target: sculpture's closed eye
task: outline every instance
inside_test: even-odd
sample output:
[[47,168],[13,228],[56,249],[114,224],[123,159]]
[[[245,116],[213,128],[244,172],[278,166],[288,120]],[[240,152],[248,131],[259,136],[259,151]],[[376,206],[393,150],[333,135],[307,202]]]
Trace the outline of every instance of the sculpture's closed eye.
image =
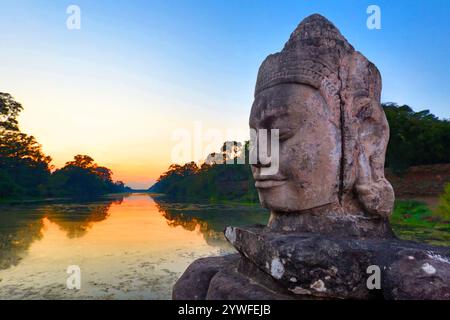
[[295,134],[296,133],[292,130],[285,130],[281,129],[279,133],[279,141],[282,142],[286,141],[293,137]]

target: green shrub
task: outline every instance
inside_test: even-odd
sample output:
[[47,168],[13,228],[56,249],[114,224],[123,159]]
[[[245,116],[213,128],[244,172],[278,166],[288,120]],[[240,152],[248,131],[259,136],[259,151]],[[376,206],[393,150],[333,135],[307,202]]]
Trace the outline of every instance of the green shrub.
[[450,222],[450,183],[448,184],[447,184],[444,190],[444,193],[440,196],[440,200],[439,205],[436,211],[436,214],[444,220]]
[[427,204],[423,203],[419,201],[411,200],[399,200],[395,202],[393,214],[390,221],[394,224],[399,223],[397,224],[419,225],[428,225],[432,220],[433,216],[433,212],[428,208]]

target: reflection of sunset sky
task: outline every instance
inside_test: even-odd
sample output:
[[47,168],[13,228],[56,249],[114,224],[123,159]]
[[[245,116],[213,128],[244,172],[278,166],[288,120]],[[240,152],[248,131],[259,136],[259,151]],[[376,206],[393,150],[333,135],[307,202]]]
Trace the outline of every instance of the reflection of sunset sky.
[[83,250],[83,255],[93,258],[106,253],[119,253],[129,250],[143,250],[150,253],[169,252],[181,248],[201,248],[208,250],[204,239],[200,232],[199,225],[191,231],[181,227],[174,228],[169,226],[166,220],[159,212],[150,197],[143,196],[133,196],[124,200],[122,204],[112,204],[106,219],[85,225],[86,231],[81,237],[68,237],[67,225],[71,222],[66,220],[63,227],[58,223],[53,222],[50,218],[44,218],[43,235],[42,239],[33,244],[30,248],[30,257],[35,253],[40,255],[55,256],[64,255],[64,250],[74,246]]
[[[450,48],[448,23],[449,1],[377,1],[382,11],[382,31],[369,31],[365,25],[367,3],[350,1],[283,1],[282,6],[276,1],[208,1],[200,4],[194,0],[169,2],[162,0],[139,2],[77,0],[82,12],[82,30],[69,32],[65,27],[67,2],[44,0],[1,1],[0,11],[5,13],[0,20],[2,49],[0,55],[2,63],[1,91],[10,93],[26,107],[20,118],[21,128],[36,137],[58,168],[77,154],[89,154],[100,164],[110,167],[115,173],[115,178],[123,180],[136,188],[147,188],[171,162],[172,132],[181,127],[191,130],[194,121],[202,121],[204,128],[217,128],[223,132],[226,139],[244,140],[256,76],[259,65],[266,55],[280,50],[288,35],[307,14],[318,12],[329,18],[356,47],[378,66],[383,76],[383,100],[409,104],[417,110],[425,108],[442,117],[450,117],[448,106],[450,92],[443,86],[448,83]],[[226,137],[227,128],[235,130],[236,134]]]
[[15,210],[1,216],[10,222],[1,224],[2,244],[4,249],[0,257],[0,270],[20,262],[20,257],[33,260],[33,256],[52,258],[62,254],[61,259],[68,258],[64,251],[75,246],[80,254],[92,256],[102,255],[106,252],[119,254],[130,248],[145,252],[159,252],[197,248],[203,252],[222,250],[228,251],[232,247],[224,240],[223,229],[230,225],[266,223],[268,216],[267,211],[256,206],[221,205],[182,203],[174,203],[160,198],[154,199],[147,194],[136,194],[126,197],[116,196],[95,201],[73,202],[58,202],[33,206],[17,206]]
[[229,249],[221,231],[213,229],[207,221],[194,217],[162,210],[147,193],[121,198],[105,199],[101,201],[81,203],[57,203],[34,207],[18,207],[17,212],[8,213],[11,223],[3,225],[2,235],[3,247],[0,264],[0,270],[18,262],[18,257],[28,257],[33,259],[33,255],[52,258],[59,254],[63,260],[66,256],[65,249],[75,247],[81,249],[83,254],[94,257],[109,252],[117,251],[118,254],[130,248],[147,252],[156,252],[197,248],[208,251],[222,248]]
[[[29,285],[40,294],[50,293],[45,288],[35,289],[51,285],[54,294],[60,298],[70,293],[64,287],[66,275],[65,270],[70,265],[79,265],[83,273],[82,282],[83,290],[73,295],[79,294],[83,296],[106,297],[108,292],[98,292],[98,290],[109,290],[120,287],[118,294],[128,298],[140,294],[166,296],[174,282],[195,258],[231,252],[231,248],[224,240],[208,243],[201,227],[201,222],[194,225],[192,230],[180,226],[172,226],[158,209],[154,201],[147,194],[128,196],[122,201],[89,204],[84,208],[79,204],[54,204],[55,208],[50,210],[51,205],[36,209],[44,215],[36,215],[40,228],[35,230],[34,235],[19,247],[11,247],[9,251],[20,250],[20,252],[5,252],[0,258],[5,259],[9,256],[16,257],[13,265],[8,265],[0,271],[0,298],[4,298],[5,290],[10,287],[17,287],[14,293],[21,296],[31,290],[25,287]],[[142,286],[143,294],[139,283],[144,280],[153,282]],[[30,229],[27,223],[21,226],[25,231]],[[22,231],[15,235],[25,237]],[[86,208],[93,210],[89,216]],[[136,293],[127,293],[133,289]]]

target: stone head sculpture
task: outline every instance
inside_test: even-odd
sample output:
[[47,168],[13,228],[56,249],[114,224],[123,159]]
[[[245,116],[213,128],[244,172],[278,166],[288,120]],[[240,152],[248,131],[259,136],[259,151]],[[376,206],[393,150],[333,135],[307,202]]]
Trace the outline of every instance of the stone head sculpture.
[[279,169],[277,174],[264,175],[266,164],[257,163],[251,166],[261,204],[271,210],[269,227],[286,231],[320,232],[375,237],[391,236],[388,220],[394,201],[393,189],[384,176],[384,159],[389,136],[389,127],[383,110],[380,105],[381,77],[376,67],[352,47],[335,26],[325,18],[316,14],[306,18],[291,35],[281,52],[267,56],[259,70],[250,120],[250,127],[256,130],[279,129]]

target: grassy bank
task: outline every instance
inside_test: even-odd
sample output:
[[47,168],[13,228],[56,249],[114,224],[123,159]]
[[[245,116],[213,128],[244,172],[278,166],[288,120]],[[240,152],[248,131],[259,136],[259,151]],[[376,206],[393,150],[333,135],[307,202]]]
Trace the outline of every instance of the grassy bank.
[[394,212],[391,218],[391,224],[396,234],[401,238],[407,240],[411,240],[425,242],[429,244],[450,246],[450,221],[449,221],[435,210],[431,210],[429,206],[424,202],[412,200],[398,200],[395,204]]

